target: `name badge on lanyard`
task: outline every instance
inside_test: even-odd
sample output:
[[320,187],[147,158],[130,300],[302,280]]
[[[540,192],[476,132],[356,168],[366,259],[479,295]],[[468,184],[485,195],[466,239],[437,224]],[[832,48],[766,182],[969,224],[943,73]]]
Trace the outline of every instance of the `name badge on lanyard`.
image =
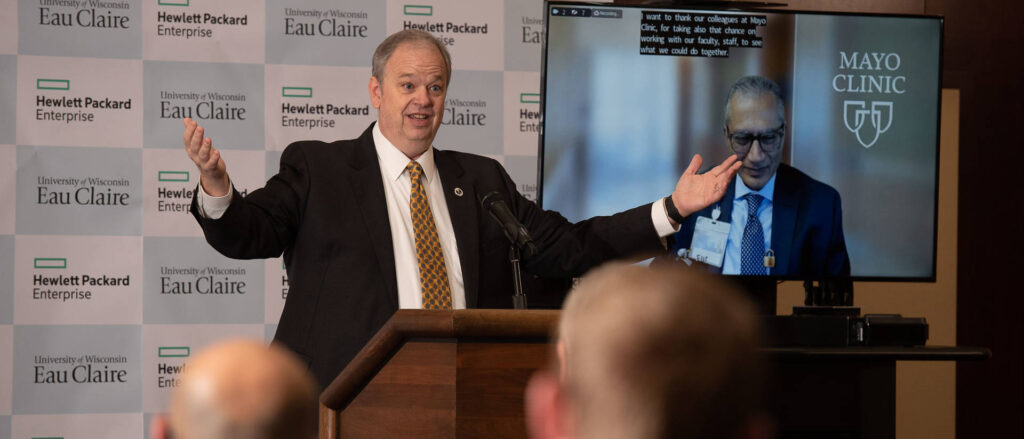
[[724,256],[730,228],[730,223],[706,217],[698,217],[696,223],[693,236],[691,240],[690,253],[691,258],[700,262],[720,268],[724,261]]

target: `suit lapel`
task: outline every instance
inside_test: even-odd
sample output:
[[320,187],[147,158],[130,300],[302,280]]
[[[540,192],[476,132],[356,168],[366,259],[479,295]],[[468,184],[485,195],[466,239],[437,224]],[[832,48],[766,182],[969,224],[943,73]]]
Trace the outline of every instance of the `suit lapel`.
[[776,184],[773,199],[773,209],[771,247],[776,257],[776,266],[772,269],[772,273],[779,273],[786,274],[791,272],[794,267],[790,267],[791,254],[793,250],[792,245],[796,224],[796,218],[799,207],[799,197],[790,170],[787,165],[781,164],[777,172]]
[[[734,178],[732,182],[728,185],[726,193],[723,195],[722,199],[705,210],[709,218],[713,218],[712,214],[715,204],[719,206],[721,210],[718,220],[721,221],[732,221],[731,216],[733,208],[736,184],[736,178]],[[722,267],[712,267],[712,272],[717,273],[722,273]],[[730,227],[734,226],[731,223]]]
[[399,307],[394,251],[385,195],[380,168],[376,155],[372,134],[372,125],[360,136],[350,164],[353,169],[350,183],[368,232],[381,272],[382,278],[388,298],[395,310]]
[[435,161],[442,184],[446,202],[452,222],[452,227],[456,238],[464,284],[466,303],[467,308],[476,308],[478,303],[479,285],[479,228],[478,221],[479,207],[474,185],[466,177],[464,170],[451,153],[435,149]]
[[[724,196],[718,203],[721,209],[719,220],[724,221],[732,221],[731,216],[733,208],[736,186],[736,178],[730,183]],[[709,212],[713,211],[713,205],[709,211]]]

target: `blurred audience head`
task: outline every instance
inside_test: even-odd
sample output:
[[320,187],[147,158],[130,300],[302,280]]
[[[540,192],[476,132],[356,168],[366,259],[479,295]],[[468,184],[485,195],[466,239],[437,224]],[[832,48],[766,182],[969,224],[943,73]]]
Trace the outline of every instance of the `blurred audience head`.
[[150,434],[156,439],[166,438],[183,439],[243,439],[310,438],[316,437],[316,393],[314,381],[304,366],[288,352],[281,348],[256,340],[229,340],[210,346],[187,363],[180,382],[173,392],[168,416],[155,419]]
[[753,304],[726,281],[674,264],[650,267],[612,263],[587,274],[566,300],[558,327],[555,361],[551,368],[535,373],[526,391],[527,426],[533,438],[677,438],[757,438],[770,436],[770,424],[762,413],[762,364],[759,358],[758,319]]

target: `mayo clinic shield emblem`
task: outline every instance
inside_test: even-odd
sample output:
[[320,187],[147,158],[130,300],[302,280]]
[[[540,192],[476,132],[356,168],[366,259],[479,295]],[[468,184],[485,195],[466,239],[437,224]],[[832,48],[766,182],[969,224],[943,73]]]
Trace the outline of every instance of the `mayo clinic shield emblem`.
[[[855,134],[860,144],[865,148],[869,148],[879,139],[880,135],[884,133],[891,127],[893,102],[889,101],[871,102],[869,111],[866,101],[854,100],[845,100],[844,105],[844,123],[847,129]],[[865,121],[870,121],[870,127],[865,127]]]

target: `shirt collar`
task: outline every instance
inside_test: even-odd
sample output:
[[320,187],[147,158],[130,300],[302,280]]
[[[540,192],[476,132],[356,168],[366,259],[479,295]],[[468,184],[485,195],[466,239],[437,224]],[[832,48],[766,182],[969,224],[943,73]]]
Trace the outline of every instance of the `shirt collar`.
[[755,191],[746,186],[741,177],[737,174],[735,178],[736,182],[736,188],[734,198],[734,200],[742,200],[747,195],[751,193],[758,194],[770,202],[773,202],[774,187],[777,175],[777,171],[760,190]]
[[[407,166],[411,160],[388,140],[380,130],[379,123],[375,123],[372,132],[375,147],[381,169],[384,176],[392,181],[398,180],[405,172]],[[433,154],[433,146],[415,160],[420,164],[423,169],[425,181],[428,184],[436,173],[436,167]]]

